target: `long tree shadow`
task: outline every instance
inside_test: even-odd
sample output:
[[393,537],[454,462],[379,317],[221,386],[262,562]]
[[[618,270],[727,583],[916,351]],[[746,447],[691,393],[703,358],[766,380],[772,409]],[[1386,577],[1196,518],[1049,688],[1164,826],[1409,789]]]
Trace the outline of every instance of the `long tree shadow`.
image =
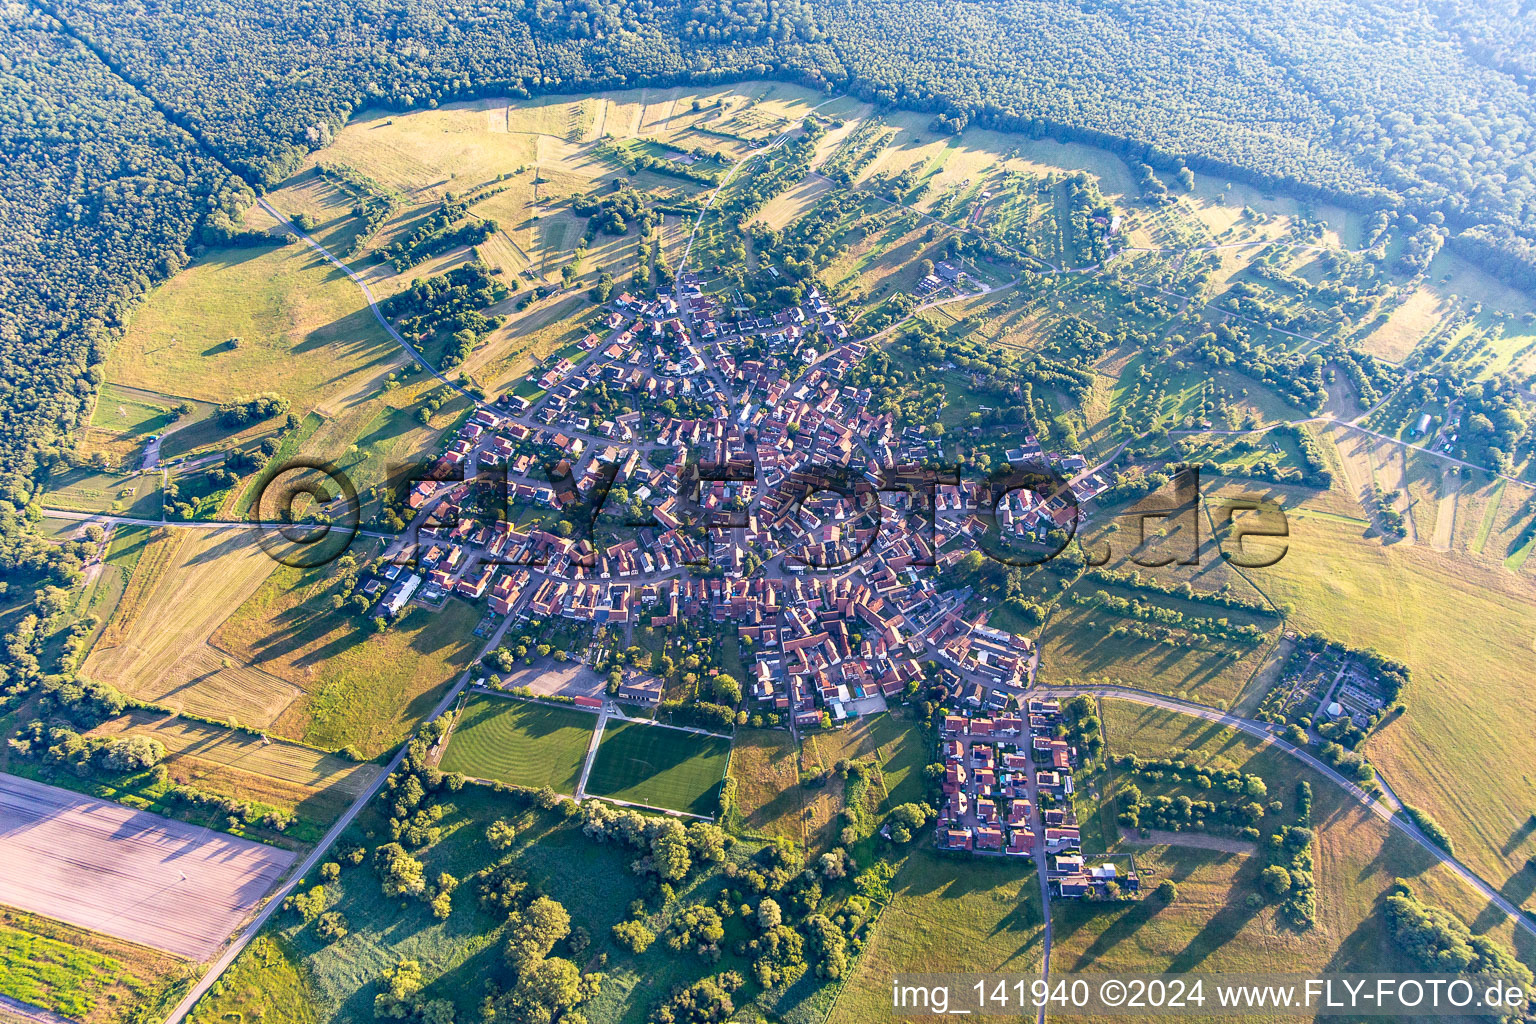
[[1245,901],[1229,900],[1170,962],[1165,969],[1167,973],[1184,973],[1192,970],[1208,959],[1211,953],[1232,941],[1257,914],[1260,908],[1250,908]]
[[[216,543],[202,550],[186,561],[188,567],[216,561],[221,558],[237,554],[253,555],[257,553],[257,542],[254,534],[250,528],[238,525],[232,525],[227,527],[204,532],[212,532],[219,537]],[[172,521],[171,526],[177,525]]]
[[1529,838],[1536,833],[1536,812],[1532,812],[1511,835],[1501,849],[1501,853],[1506,856],[1510,855]]
[[[1076,971],[1089,967],[1103,955],[1131,937],[1156,916],[1161,904],[1156,900],[1144,899],[1131,904],[1105,929],[1097,935],[1089,946],[1080,953],[1071,970]],[[1089,909],[1102,909],[1103,905],[1087,904],[1076,904],[1069,908],[1068,917],[1075,916]],[[1070,929],[1074,934],[1091,915],[1083,914],[1082,918]]]
[[[1167,847],[1161,855],[1162,862],[1168,869],[1166,877],[1176,883],[1185,882],[1197,869],[1210,865],[1221,865],[1236,854],[1217,854],[1205,849]],[[1054,917],[1054,937],[1058,942],[1070,938],[1085,925],[1103,913],[1112,913],[1117,904],[1076,902],[1056,904],[1064,911]],[[1143,899],[1139,905],[1149,905],[1156,909],[1151,900]],[[1116,944],[1130,933],[1115,940]]]
[[1386,929],[1383,913],[1385,890],[1374,899],[1371,913],[1362,918],[1358,925],[1343,939],[1331,955],[1324,969],[1329,972],[1362,972],[1379,971],[1390,965],[1391,948],[1386,939]]
[[[1536,891],[1536,865],[1528,863],[1507,880],[1499,889],[1500,894],[1517,907],[1524,907],[1527,901]],[[1494,904],[1488,903],[1469,926],[1476,933],[1482,933],[1502,923],[1508,916]]]

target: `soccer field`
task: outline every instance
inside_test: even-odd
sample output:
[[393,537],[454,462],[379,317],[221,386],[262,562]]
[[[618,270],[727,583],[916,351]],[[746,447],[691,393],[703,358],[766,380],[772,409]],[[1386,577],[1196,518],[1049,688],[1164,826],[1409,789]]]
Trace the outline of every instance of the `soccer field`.
[[641,723],[610,721],[605,729],[586,787],[586,794],[712,817],[718,813],[718,793],[728,762],[731,744],[727,738],[706,736],[666,727]]
[[597,716],[581,711],[478,693],[470,696],[454,729],[440,766],[447,772],[459,772],[473,777],[535,788],[547,785],[560,794],[574,795]]

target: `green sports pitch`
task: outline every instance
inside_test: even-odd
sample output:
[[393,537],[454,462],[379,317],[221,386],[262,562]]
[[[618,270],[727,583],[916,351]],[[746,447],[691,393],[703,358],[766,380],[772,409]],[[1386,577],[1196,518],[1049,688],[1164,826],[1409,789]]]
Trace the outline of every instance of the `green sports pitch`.
[[609,722],[605,728],[586,787],[586,794],[710,817],[719,813],[719,792],[729,759],[731,744],[728,738],[701,735],[667,727],[635,722]]
[[477,692],[469,697],[453,730],[440,766],[444,772],[459,772],[472,777],[533,788],[550,787],[560,794],[574,795],[597,716],[590,713]]

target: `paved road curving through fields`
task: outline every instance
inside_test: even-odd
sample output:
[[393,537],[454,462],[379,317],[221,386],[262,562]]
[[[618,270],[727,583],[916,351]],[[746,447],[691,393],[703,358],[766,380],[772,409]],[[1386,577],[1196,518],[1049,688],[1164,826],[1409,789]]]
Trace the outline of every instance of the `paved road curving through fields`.
[[1037,687],[1028,695],[1067,698],[1081,694],[1119,699],[1189,715],[1239,730],[1301,761],[1343,789],[1373,813],[1407,836],[1512,919],[1517,927],[1536,937],[1536,924],[1521,909],[1468,867],[1428,838],[1406,814],[1401,801],[1378,771],[1377,779],[1384,797],[1379,799],[1308,751],[1293,744],[1276,734],[1273,726],[1182,699],[1123,686],[1098,685]]

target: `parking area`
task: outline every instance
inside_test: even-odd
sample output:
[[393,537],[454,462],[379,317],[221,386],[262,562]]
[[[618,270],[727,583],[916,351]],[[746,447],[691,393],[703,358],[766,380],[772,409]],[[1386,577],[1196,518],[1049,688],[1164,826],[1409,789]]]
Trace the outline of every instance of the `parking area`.
[[606,693],[606,679],[584,664],[573,660],[561,662],[551,657],[534,658],[532,665],[518,667],[502,677],[504,688],[510,690],[527,686],[537,696],[593,697],[601,699]]

